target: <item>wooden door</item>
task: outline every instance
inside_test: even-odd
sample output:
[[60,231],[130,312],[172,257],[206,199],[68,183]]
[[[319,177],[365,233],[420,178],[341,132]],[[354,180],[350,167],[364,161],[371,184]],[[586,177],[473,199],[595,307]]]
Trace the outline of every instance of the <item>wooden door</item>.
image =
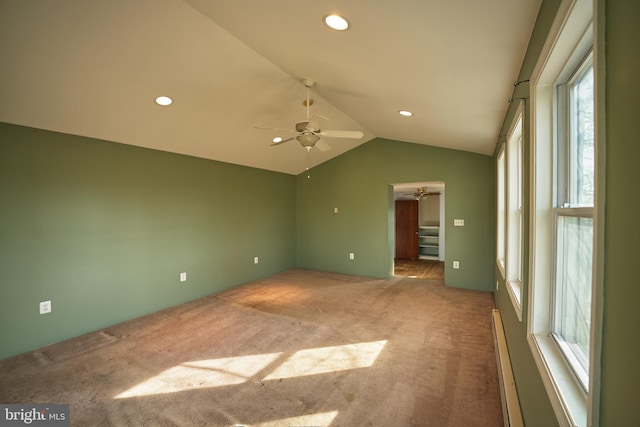
[[418,201],[414,200],[395,200],[395,223],[396,259],[416,259],[419,257],[418,234]]

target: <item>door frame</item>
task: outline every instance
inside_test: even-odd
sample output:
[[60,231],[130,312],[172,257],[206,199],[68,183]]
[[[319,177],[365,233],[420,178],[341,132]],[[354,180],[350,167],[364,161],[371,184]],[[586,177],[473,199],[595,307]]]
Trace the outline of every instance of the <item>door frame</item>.
[[408,193],[417,188],[423,187],[430,191],[440,191],[440,205],[439,252],[439,261],[444,262],[446,259],[445,234],[446,217],[445,216],[445,197],[446,193],[445,188],[445,181],[418,181],[416,182],[402,182],[390,184],[390,195],[389,206],[391,207],[389,211],[389,231],[391,235],[390,242],[391,273],[392,276],[395,271],[395,246],[396,242],[395,231],[395,201],[404,193]]

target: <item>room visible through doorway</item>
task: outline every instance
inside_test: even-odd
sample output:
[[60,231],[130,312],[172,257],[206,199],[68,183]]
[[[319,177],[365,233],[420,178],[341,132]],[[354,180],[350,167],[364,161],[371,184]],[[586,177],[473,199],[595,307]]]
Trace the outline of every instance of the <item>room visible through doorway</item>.
[[394,275],[399,276],[439,280],[444,280],[444,263],[445,259],[444,244],[444,193],[445,189],[444,182],[414,182],[416,183],[393,184],[395,236]]

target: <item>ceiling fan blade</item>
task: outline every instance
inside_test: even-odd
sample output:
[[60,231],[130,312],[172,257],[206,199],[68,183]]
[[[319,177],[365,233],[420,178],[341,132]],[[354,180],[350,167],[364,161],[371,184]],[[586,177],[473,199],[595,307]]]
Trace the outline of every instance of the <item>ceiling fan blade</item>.
[[281,141],[270,144],[270,146],[280,145],[281,144],[292,140],[296,138],[292,137],[291,138],[285,139]]
[[267,130],[283,132],[294,133],[298,133],[298,131],[292,129],[288,129],[274,128],[264,127],[254,126],[255,129]]
[[331,149],[330,145],[328,143],[322,139],[321,139],[316,142],[315,147],[318,148],[319,151],[323,152],[327,151]]
[[348,131],[330,130],[326,130],[315,134],[325,137],[339,138],[343,138],[358,139],[363,138],[364,135],[362,131]]
[[316,119],[312,118],[308,123],[305,130],[314,133],[318,133],[316,132],[320,131],[320,127],[319,123]]

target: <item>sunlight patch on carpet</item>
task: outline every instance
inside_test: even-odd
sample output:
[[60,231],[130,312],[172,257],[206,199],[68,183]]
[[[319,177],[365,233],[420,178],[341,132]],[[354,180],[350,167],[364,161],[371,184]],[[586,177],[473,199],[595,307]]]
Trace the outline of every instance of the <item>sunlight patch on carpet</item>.
[[254,424],[236,424],[236,427],[271,427],[294,426],[329,426],[338,414],[339,411],[330,411],[321,413],[311,414],[276,420]]
[[301,350],[295,353],[267,376],[263,380],[271,380],[304,376],[321,374],[339,371],[369,367],[373,365],[380,353],[386,345],[387,340],[369,342],[311,349]]
[[266,354],[243,356],[196,361],[186,362],[168,369],[153,377],[115,396],[116,399],[158,394],[171,393],[194,389],[217,387],[244,383],[278,358],[281,353]]
[[[243,384],[257,375],[284,354],[282,353],[268,353],[262,354],[185,362],[168,369],[115,396],[118,399],[178,392],[196,389],[209,388]],[[373,365],[386,344],[386,340],[308,349],[297,351],[274,369],[271,373],[261,380],[266,381],[321,374],[369,367]]]

